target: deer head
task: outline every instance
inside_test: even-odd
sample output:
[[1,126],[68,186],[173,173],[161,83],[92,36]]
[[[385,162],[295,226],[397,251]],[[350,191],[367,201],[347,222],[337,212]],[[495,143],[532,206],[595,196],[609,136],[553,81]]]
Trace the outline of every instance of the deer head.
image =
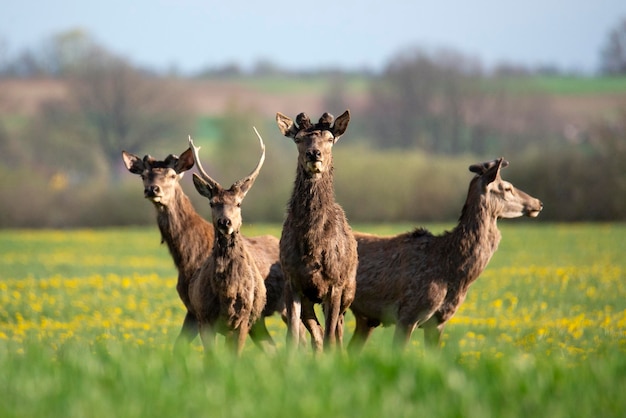
[[332,147],[338,140],[341,135],[346,131],[350,118],[349,110],[347,110],[333,122],[334,117],[328,113],[324,113],[317,124],[312,124],[309,117],[305,113],[301,113],[296,117],[296,122],[281,113],[277,113],[276,118],[277,124],[281,133],[285,136],[293,139],[297,146],[299,155],[298,160],[300,166],[309,177],[316,178],[332,168]]
[[185,172],[193,167],[194,161],[191,149],[187,149],[182,153],[180,157],[171,154],[161,161],[157,160],[149,155],[147,155],[142,159],[135,155],[122,150],[122,158],[127,169],[132,173],[141,176],[144,187],[144,197],[151,200],[156,205],[167,206],[174,198],[176,189]]
[[498,218],[513,218],[522,216],[537,217],[543,207],[543,203],[539,200],[516,188],[510,183],[501,179],[500,170],[510,164],[502,158],[492,161],[471,165],[468,170],[477,174],[474,180],[481,185],[482,194],[486,197],[486,201],[494,215]]
[[262,153],[259,161],[256,167],[249,175],[233,184],[229,189],[225,189],[216,181],[209,176],[203,168],[198,155],[199,147],[195,146],[190,136],[189,139],[189,144],[196,162],[200,175],[194,173],[193,178],[194,185],[197,191],[203,196],[209,199],[212,215],[213,224],[216,230],[223,235],[229,235],[239,232],[242,223],[241,210],[241,205],[245,196],[252,186],[262,167],[265,157],[265,146],[261,137],[255,127],[254,129],[261,144]]

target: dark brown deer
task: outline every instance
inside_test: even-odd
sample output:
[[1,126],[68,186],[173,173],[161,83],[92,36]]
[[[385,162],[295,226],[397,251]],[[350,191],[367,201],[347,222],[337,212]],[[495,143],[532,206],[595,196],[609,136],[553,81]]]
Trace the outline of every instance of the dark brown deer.
[[[287,281],[286,300],[288,316],[288,337],[294,345],[298,345],[299,335],[296,328],[301,318],[312,337],[312,344],[316,351],[342,344],[343,332],[343,315],[354,298],[357,261],[356,243],[343,210],[334,200],[332,147],[346,130],[351,115],[346,111],[333,122],[333,116],[326,112],[315,125],[303,112],[298,115],[295,123],[288,117],[280,113],[276,116],[278,127],[284,136],[293,138],[298,150],[297,174],[293,191],[288,207],[280,241],[280,262]],[[323,333],[314,310],[315,303],[322,303],[325,317],[325,329]]]
[[356,328],[349,345],[350,350],[359,351],[370,335],[373,329],[379,325],[396,324],[394,343],[400,347],[406,346],[415,327],[423,328],[426,346],[437,346],[446,323],[454,314],[464,300],[470,284],[476,280],[486,267],[497,248],[501,238],[497,225],[498,218],[513,218],[523,216],[536,217],[543,208],[542,202],[518,189],[501,178],[499,170],[509,164],[502,159],[470,166],[470,171],[477,173],[470,183],[468,194],[458,224],[454,229],[439,236],[435,236],[423,229],[394,236],[386,237],[357,233],[359,260],[356,296],[350,308],[356,318]]
[[142,158],[122,150],[122,156],[126,167],[131,173],[141,176],[144,187],[144,196],[152,202],[157,212],[157,222],[162,238],[162,243],[166,243],[178,272],[177,291],[187,310],[183,324],[175,345],[180,346],[193,340],[198,332],[198,325],[195,317],[190,311],[190,303],[188,291],[189,282],[193,274],[203,263],[211,249],[214,239],[214,227],[198,214],[180,185],[180,180],[186,171],[192,168],[194,164],[191,149],[187,149],[179,156],[170,154],[163,160],[157,160],[149,155]]
[[[187,310],[180,334],[176,340],[175,347],[180,348],[192,341],[198,335],[198,323],[191,311],[189,295],[189,285],[192,275],[204,262],[211,252],[214,241],[214,226],[198,214],[180,185],[180,181],[186,171],[194,167],[193,151],[189,148],[178,157],[170,154],[162,161],[147,155],[142,159],[123,150],[122,155],[126,168],[132,173],[141,176],[144,188],[144,196],[152,202],[157,212],[157,222],[163,240],[167,245],[178,271],[177,291]],[[284,278],[279,263],[279,243],[277,237],[265,236],[246,238],[250,244],[258,249],[257,267],[265,278],[267,291],[267,303],[263,316],[270,316],[275,312],[279,312],[286,320],[286,311],[284,303]],[[252,335],[253,341],[258,344],[271,341],[270,335],[262,332],[258,335]]]
[[208,175],[202,166],[198,157],[198,150],[189,138],[190,144],[200,175],[194,173],[193,182],[198,192],[209,200],[215,232],[215,238],[212,252],[203,265],[192,278],[190,289],[190,296],[192,307],[199,322],[199,329],[206,354],[210,350],[215,342],[215,332],[225,334],[228,343],[236,350],[237,354],[241,354],[248,334],[258,324],[265,328],[262,318],[262,314],[266,301],[266,291],[263,278],[256,265],[257,254],[254,247],[250,246],[240,233],[242,223],[241,206],[244,199],[257,177],[265,159],[265,147],[260,136],[259,138],[263,152],[255,169],[247,176],[226,189]]

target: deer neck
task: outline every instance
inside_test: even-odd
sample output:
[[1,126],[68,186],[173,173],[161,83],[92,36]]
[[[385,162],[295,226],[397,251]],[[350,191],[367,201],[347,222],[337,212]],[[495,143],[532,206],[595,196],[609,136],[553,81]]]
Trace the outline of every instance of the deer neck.
[[501,234],[497,227],[497,218],[491,214],[485,202],[465,203],[458,225],[446,237],[454,250],[448,254],[457,254],[458,259],[449,263],[455,268],[462,287],[466,287],[478,278],[489,262],[496,250],[501,238]]
[[310,219],[310,216],[317,214],[322,214],[324,207],[335,200],[334,193],[333,170],[332,166],[319,177],[310,177],[299,165],[294,190],[290,204],[290,213],[297,219]]
[[216,232],[215,235],[213,250],[212,254],[215,262],[214,265],[217,273],[231,271],[233,266],[237,264],[245,261],[245,243],[240,232],[236,232],[226,235]]
[[[212,232],[212,226],[201,217],[195,210],[189,199],[179,186],[175,192],[175,197],[168,206],[157,205],[157,221],[162,237],[162,242],[166,243],[177,267],[180,271],[188,266],[191,274],[196,267],[195,262],[191,259],[196,256],[198,252],[195,247],[199,245],[205,248],[211,245],[213,239]],[[206,242],[201,242],[198,240],[206,240]]]

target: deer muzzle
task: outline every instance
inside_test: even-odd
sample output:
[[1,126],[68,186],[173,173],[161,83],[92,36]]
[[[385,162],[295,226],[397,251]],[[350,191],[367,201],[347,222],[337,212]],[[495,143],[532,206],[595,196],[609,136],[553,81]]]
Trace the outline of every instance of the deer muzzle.
[[234,231],[231,220],[227,218],[222,217],[222,218],[217,219],[217,227],[220,232],[225,235],[229,235],[233,233]]
[[543,204],[540,200],[536,199],[532,206],[527,206],[525,209],[525,215],[532,218],[537,217],[542,210],[543,208]]
[[154,202],[158,202],[160,201],[162,196],[160,187],[157,185],[151,185],[153,186],[149,186],[145,187],[144,192],[144,197],[153,201]]
[[318,149],[310,149],[305,152],[306,161],[306,165],[309,172],[315,174],[323,172],[323,160],[321,151]]

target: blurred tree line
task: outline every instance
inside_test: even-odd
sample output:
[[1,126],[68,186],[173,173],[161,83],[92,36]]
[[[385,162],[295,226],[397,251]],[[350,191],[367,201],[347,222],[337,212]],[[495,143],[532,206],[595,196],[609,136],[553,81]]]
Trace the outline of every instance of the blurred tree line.
[[[459,216],[471,176],[467,165],[504,155],[512,164],[503,174],[518,187],[543,200],[546,208],[539,219],[557,221],[626,220],[626,104],[568,134],[554,119],[549,96],[539,90],[512,88],[522,71],[506,65],[487,75],[476,60],[452,50],[428,51],[410,48],[394,57],[380,74],[360,74],[367,82],[365,100],[356,113],[345,80],[350,76],[337,71],[322,74],[328,90],[324,96],[324,108],[339,115],[346,107],[354,110],[349,131],[335,147],[336,194],[352,222],[450,221]],[[188,133],[197,137],[205,167],[224,185],[247,175],[257,161],[259,149],[251,126],[258,126],[268,148],[266,163],[243,208],[246,222],[281,222],[295,173],[296,151],[290,140],[279,136],[275,123],[240,97],[232,100],[224,114],[210,117],[208,128],[201,126],[207,115],[198,115],[175,77],[139,69],[94,42],[86,32],[72,31],[53,37],[38,53],[25,53],[12,61],[0,59],[2,77],[55,77],[64,80],[68,95],[44,102],[33,115],[13,115],[9,112],[0,112],[0,189],[5,198],[0,201],[0,227],[62,227],[142,224],[154,222],[153,209],[143,199],[141,182],[122,168],[120,153],[122,149],[141,155],[149,153],[158,158],[184,152]],[[186,175],[182,184],[201,214],[208,216],[207,202],[198,196]],[[279,70],[265,62],[258,70],[275,75]],[[0,109],[12,107],[0,90]]]

